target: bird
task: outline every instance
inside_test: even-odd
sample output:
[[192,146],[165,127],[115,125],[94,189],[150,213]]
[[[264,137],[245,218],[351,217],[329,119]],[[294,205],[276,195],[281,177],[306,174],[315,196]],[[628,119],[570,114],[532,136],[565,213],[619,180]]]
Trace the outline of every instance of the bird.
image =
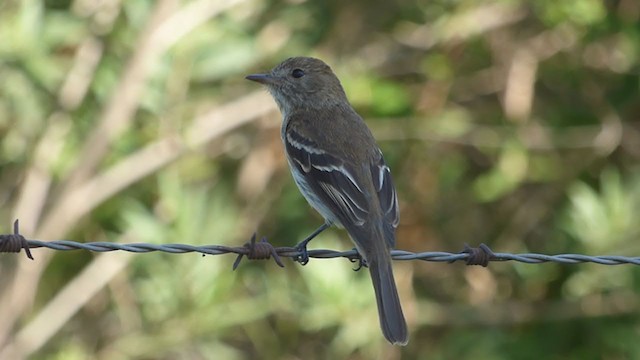
[[389,167],[385,163],[382,153],[366,123],[350,104],[340,81],[329,65],[319,59],[310,57],[293,57],[285,60],[266,73],[246,75],[246,79],[257,82],[265,86],[274,99],[282,115],[281,135],[289,168],[300,191],[311,206],[322,215],[326,222],[298,245],[303,254],[300,260],[303,265],[309,260],[306,248],[308,242],[330,226],[335,225],[346,230],[358,251],[362,265],[368,267],[372,281],[377,304],[380,324],[383,335],[393,345],[404,345],[408,344],[408,331],[393,273],[391,251],[396,246],[395,231],[399,223],[398,198]]

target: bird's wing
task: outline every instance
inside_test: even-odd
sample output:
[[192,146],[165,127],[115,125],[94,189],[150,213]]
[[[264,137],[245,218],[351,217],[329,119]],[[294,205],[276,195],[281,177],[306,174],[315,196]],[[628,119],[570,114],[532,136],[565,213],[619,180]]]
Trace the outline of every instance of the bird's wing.
[[[376,147],[373,156],[366,156],[363,164],[353,164],[342,160],[345,156],[335,154],[339,152],[335,149],[331,150],[329,144],[319,144],[306,135],[306,129],[298,121],[298,126],[288,126],[285,130],[285,149],[291,160],[291,165],[296,167],[308,187],[333,215],[340,221],[343,226],[354,225],[360,227],[366,223],[371,206],[379,205],[383,219],[383,227],[389,248],[395,247],[395,230],[399,222],[399,211],[397,194],[391,176],[390,170],[385,162],[381,151]],[[371,192],[376,191],[377,196]],[[374,203],[377,198],[378,204]]]
[[348,228],[349,225],[362,226],[366,221],[369,208],[369,204],[362,185],[359,180],[357,170],[337,156],[331,153],[329,149],[324,148],[314,141],[303,135],[291,125],[285,130],[285,149],[291,160],[291,165],[299,169],[299,175],[304,177],[304,181],[308,187],[308,191],[312,191],[317,198],[322,201],[324,206],[339,220],[342,225]]
[[399,223],[399,212],[397,192],[393,183],[390,170],[386,164],[383,157],[382,153],[378,148],[379,156],[371,165],[371,174],[375,190],[377,191],[379,201],[385,221],[385,228],[386,238],[391,248],[395,248],[395,230]]

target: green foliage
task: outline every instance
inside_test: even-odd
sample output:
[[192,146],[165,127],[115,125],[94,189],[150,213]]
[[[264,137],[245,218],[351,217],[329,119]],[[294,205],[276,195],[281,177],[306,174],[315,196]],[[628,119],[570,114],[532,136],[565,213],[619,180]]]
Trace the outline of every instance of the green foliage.
[[[609,1],[436,0],[423,2],[356,1],[342,2],[284,1],[130,1],[0,1],[0,93],[0,233],[10,233],[9,223],[18,216],[29,239],[243,245],[256,230],[278,246],[294,245],[322,222],[299,194],[287,170],[279,137],[279,115],[263,90],[242,79],[248,73],[266,70],[288,56],[309,55],[325,59],[340,77],[350,100],[378,137],[399,192],[401,213],[397,248],[413,251],[460,251],[464,244],[488,243],[495,251],[638,256],[640,229],[639,117],[640,113],[640,4],[635,0]],[[640,271],[632,266],[491,263],[489,269],[467,268],[460,264],[396,262],[396,278],[412,335],[407,348],[388,347],[379,331],[375,301],[367,271],[353,272],[347,260],[313,260],[304,269],[288,260],[283,270],[271,262],[245,261],[232,273],[233,256],[110,253],[103,256],[78,251],[62,253],[34,249],[36,261],[21,263],[10,253],[0,265],[0,303],[12,305],[0,308],[0,357],[47,359],[249,359],[339,358],[496,359],[640,359],[638,342]],[[330,229],[310,247],[344,249],[353,247],[343,229]],[[92,283],[99,289],[80,303],[55,297],[67,286],[78,286],[77,299],[88,293]],[[28,327],[47,314],[46,330]],[[85,272],[97,264],[108,264],[87,280]],[[109,266],[123,266],[112,276]]]
[[590,251],[600,252],[615,251],[621,247],[626,251],[626,247],[633,244],[640,234],[640,227],[635,216],[640,210],[640,183],[635,175],[629,178],[626,184],[622,182],[621,174],[612,168],[605,168],[601,174],[600,179],[600,192],[587,184],[580,182],[575,183],[568,191],[571,206],[568,212],[567,230]]

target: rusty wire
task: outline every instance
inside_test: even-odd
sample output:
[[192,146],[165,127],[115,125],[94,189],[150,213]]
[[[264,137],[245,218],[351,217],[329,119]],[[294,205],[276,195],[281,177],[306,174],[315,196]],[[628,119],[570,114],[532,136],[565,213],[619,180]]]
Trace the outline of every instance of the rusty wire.
[[[50,241],[28,240],[19,234],[17,219],[14,225],[14,234],[0,235],[0,252],[18,252],[24,248],[28,257],[33,259],[29,250],[35,248],[46,248],[59,251],[82,250],[97,252],[123,251],[136,253],[163,252],[174,254],[190,253],[194,252],[209,255],[236,254],[238,256],[232,268],[236,269],[244,255],[249,259],[268,259],[273,258],[280,267],[285,266],[280,259],[284,257],[298,260],[302,254],[300,250],[294,247],[274,247],[264,238],[257,242],[255,234],[244,246],[236,247],[220,245],[211,245],[197,246],[185,244],[118,243],[104,242],[81,243],[67,240]],[[593,256],[578,254],[565,254],[549,255],[533,253],[512,254],[508,253],[495,253],[486,244],[482,244],[478,247],[471,247],[466,245],[464,250],[458,253],[442,252],[412,252],[401,250],[392,250],[391,254],[394,260],[419,260],[433,262],[443,262],[452,263],[458,261],[464,261],[468,265],[477,265],[486,266],[491,262],[514,261],[531,264],[553,262],[565,264],[592,263],[603,265],[621,265],[625,264],[640,265],[640,257],[612,256]],[[325,249],[313,249],[308,251],[308,257],[322,259],[343,257],[355,262],[361,260],[356,250],[340,251]]]

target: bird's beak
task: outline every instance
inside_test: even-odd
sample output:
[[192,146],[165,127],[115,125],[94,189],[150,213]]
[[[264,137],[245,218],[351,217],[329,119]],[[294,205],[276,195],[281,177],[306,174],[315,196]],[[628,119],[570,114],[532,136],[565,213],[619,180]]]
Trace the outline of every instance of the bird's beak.
[[273,83],[275,79],[272,75],[268,74],[251,74],[244,77],[248,80],[254,81],[263,84],[267,85]]

